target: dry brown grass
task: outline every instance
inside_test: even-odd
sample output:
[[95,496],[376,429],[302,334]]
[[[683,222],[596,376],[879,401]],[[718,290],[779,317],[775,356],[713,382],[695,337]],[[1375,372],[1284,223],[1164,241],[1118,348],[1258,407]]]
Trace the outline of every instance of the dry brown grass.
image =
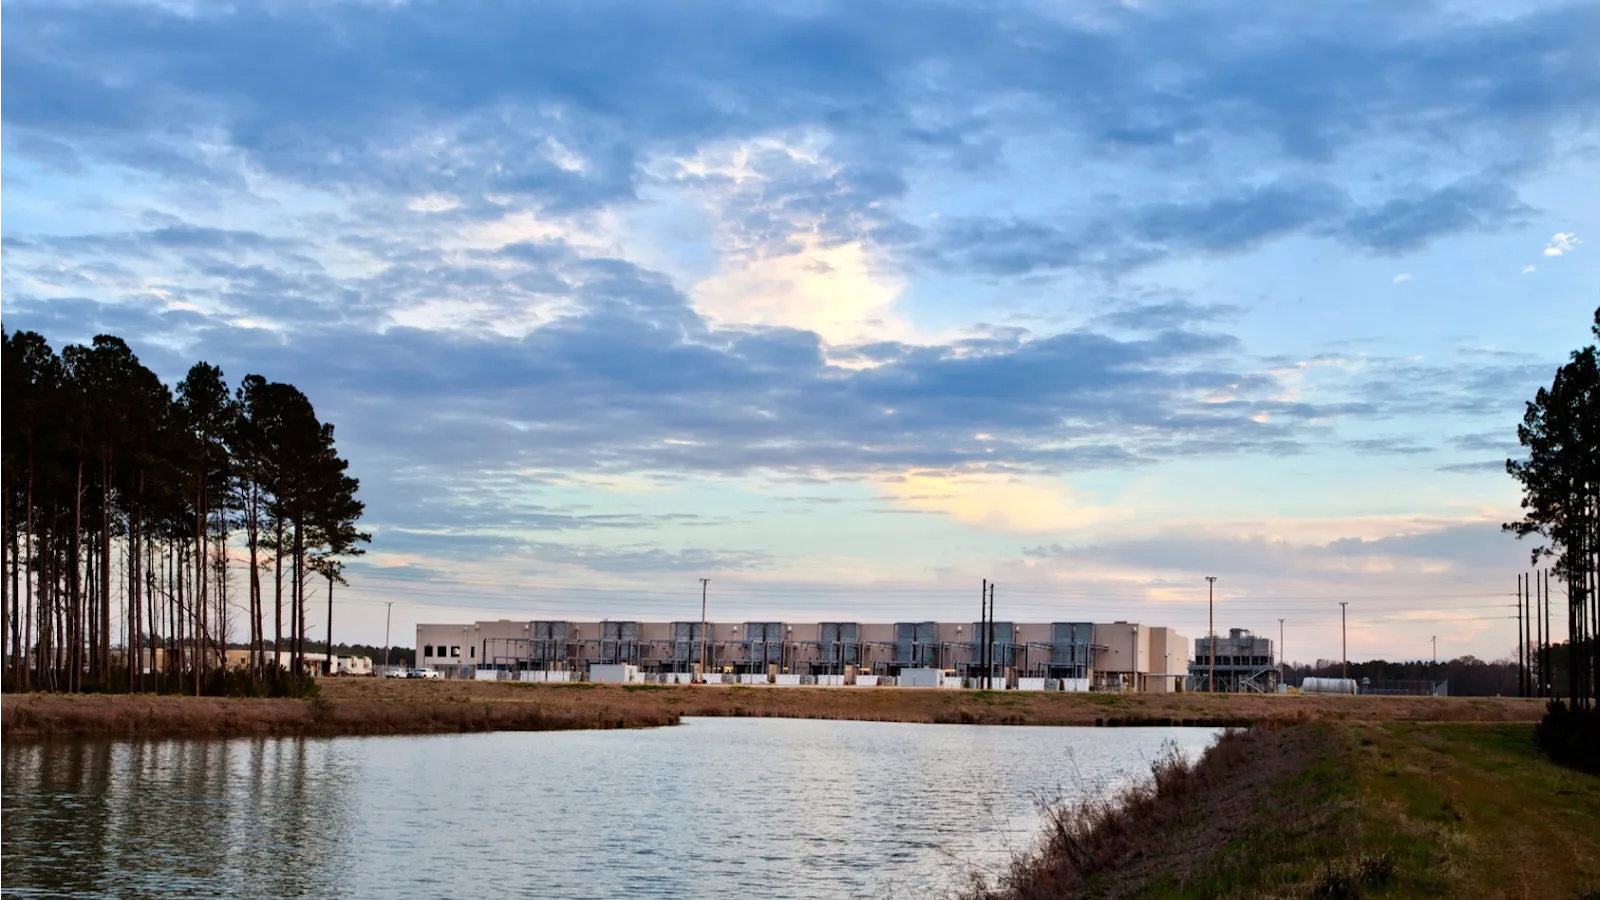
[[1537,702],[1508,698],[1313,697],[1173,695],[1127,695],[886,689],[627,685],[545,685],[498,682],[392,680],[343,678],[322,681],[321,699],[309,701],[139,696],[6,695],[0,707],[0,729],[6,737],[69,735],[389,734],[487,730],[540,730],[660,726],[676,723],[680,716],[734,716],[839,719],[955,724],[1051,725],[1237,725],[1308,720],[1533,722],[1543,711]]
[[324,682],[324,695],[335,701],[362,699],[409,703],[421,699],[455,702],[536,702],[552,708],[583,708],[599,705],[617,709],[667,711],[687,716],[736,716],[847,719],[954,724],[1083,725],[1235,725],[1309,720],[1535,722],[1544,712],[1538,701],[1515,698],[1475,698],[1216,695],[1194,694],[1127,694],[951,691],[942,689],[765,687],[761,686],[553,685],[489,682],[344,679]]
[[1152,762],[1150,777],[1109,795],[1101,794],[1051,808],[1042,847],[1017,859],[995,884],[977,884],[969,895],[976,900],[1045,900],[1068,897],[1144,897],[1177,886],[1199,889],[1198,896],[1210,896],[1215,885],[1196,884],[1217,856],[1266,834],[1281,842],[1326,826],[1342,811],[1336,803],[1318,802],[1318,784],[1304,775],[1336,754],[1340,740],[1329,728],[1313,725],[1270,726],[1228,731],[1198,760],[1187,760],[1171,750]]
[[470,701],[463,698],[417,699],[412,702],[358,698],[297,700],[183,697],[144,695],[7,695],[0,707],[0,727],[5,739],[81,736],[191,736],[416,734],[485,731],[533,731],[657,727],[678,724],[678,715],[666,711],[635,708],[615,709],[605,705],[582,706]]

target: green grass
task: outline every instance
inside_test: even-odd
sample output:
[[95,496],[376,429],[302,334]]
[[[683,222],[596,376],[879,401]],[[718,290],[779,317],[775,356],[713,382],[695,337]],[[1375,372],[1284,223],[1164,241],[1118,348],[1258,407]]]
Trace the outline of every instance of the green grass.
[[1442,881],[1441,888],[1453,896],[1506,896],[1573,897],[1600,889],[1600,779],[1554,765],[1536,753],[1529,725],[1451,724],[1423,728],[1392,726],[1370,729],[1381,734],[1373,748],[1390,750],[1397,774],[1384,779],[1394,786],[1385,795],[1367,778],[1362,785],[1374,802],[1364,811],[1368,830],[1396,841],[1417,864],[1400,872],[1418,883]]
[[[1198,893],[1188,889],[1168,896],[1248,896],[1267,886],[1312,896],[1455,898],[1518,896],[1564,898],[1600,890],[1600,780],[1556,766],[1536,754],[1529,725],[1452,724],[1428,725],[1341,726],[1350,739],[1343,750],[1308,768],[1298,779],[1314,783],[1315,805],[1336,804],[1335,832],[1304,835],[1291,843],[1278,842],[1224,862],[1216,878]],[[1386,860],[1384,878],[1362,881],[1363,866],[1379,858]],[[1250,869],[1282,876],[1277,885],[1261,885]]]
[[[1423,898],[1600,898],[1600,779],[1551,764],[1536,752],[1529,724],[1372,724],[1313,722],[1294,726],[1277,745],[1259,745],[1253,755],[1182,806],[1182,815],[1149,824],[1148,853],[1090,883],[1086,896],[1118,895],[1185,900],[1226,897]],[[1224,818],[1223,839],[1197,836]]]

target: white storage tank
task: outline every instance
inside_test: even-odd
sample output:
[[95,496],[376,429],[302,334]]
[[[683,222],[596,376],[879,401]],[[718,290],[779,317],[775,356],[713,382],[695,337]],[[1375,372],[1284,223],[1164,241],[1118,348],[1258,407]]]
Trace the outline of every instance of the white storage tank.
[[1300,689],[1302,693],[1315,694],[1346,694],[1353,695],[1357,693],[1357,685],[1355,679],[1341,678],[1306,677],[1302,683]]

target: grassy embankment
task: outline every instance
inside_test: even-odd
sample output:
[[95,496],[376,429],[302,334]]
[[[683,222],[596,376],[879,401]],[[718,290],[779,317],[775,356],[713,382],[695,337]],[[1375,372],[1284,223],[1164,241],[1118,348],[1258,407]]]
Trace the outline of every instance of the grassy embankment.
[[6,737],[309,734],[385,734],[504,730],[646,727],[676,724],[680,716],[790,717],[956,724],[1043,725],[1231,725],[1312,720],[1533,722],[1543,711],[1538,702],[1506,698],[1303,697],[1233,695],[1132,695],[882,689],[742,687],[735,686],[571,685],[359,679],[323,680],[320,698],[311,701],[139,696],[7,695],[0,705],[0,724]]
[[1556,766],[1536,754],[1529,725],[1321,721],[1259,728],[1228,735],[1195,765],[1157,765],[1156,779],[1117,798],[1059,809],[1042,852],[1019,860],[1000,886],[972,894],[982,900],[1036,900],[1072,897],[1204,898],[1235,897],[1600,898],[1600,779]]

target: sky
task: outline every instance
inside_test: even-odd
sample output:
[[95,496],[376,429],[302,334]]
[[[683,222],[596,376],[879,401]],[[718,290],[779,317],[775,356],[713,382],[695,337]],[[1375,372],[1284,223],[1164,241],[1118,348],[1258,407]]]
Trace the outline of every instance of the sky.
[[308,394],[359,478],[372,543],[335,596],[337,639],[409,641],[414,623],[497,618],[698,619],[704,577],[714,620],[972,620],[981,578],[994,580],[1000,621],[1136,621],[1207,633],[1207,576],[1216,576],[1216,626],[1284,636],[1289,660],[1339,659],[1343,600],[1350,658],[1515,654],[1514,592],[1532,547],[1499,531],[1518,514],[1519,490],[1504,472],[1524,403],[1588,337],[1600,279],[1600,4],[1561,2],[1119,2],[932,3],[382,2],[12,2],[4,5],[0,302],[7,330],[36,329],[57,345],[116,333],[171,384],[196,360],[295,384]]

